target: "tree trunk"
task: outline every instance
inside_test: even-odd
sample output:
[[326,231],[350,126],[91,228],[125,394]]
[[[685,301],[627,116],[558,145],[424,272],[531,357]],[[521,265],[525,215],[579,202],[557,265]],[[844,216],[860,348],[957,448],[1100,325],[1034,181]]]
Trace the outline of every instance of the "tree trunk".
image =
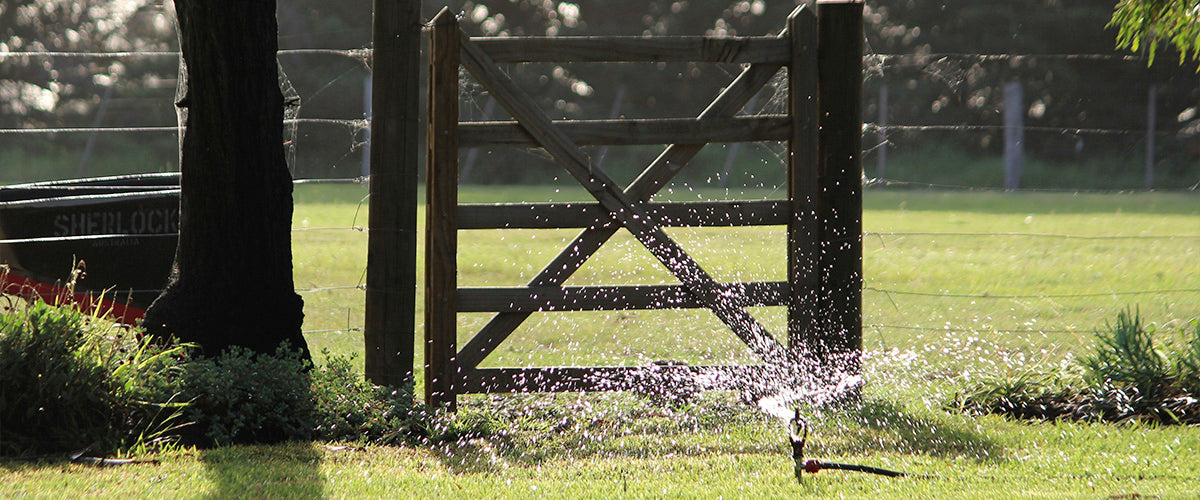
[[282,127],[284,103],[278,80],[276,2],[270,0],[207,1],[175,0],[187,87],[178,104],[185,131],[181,146],[181,199],[180,236],[169,286],[148,309],[144,323],[148,333],[199,344],[206,353],[215,354],[235,344],[259,352],[272,353],[283,340],[309,355],[301,330],[303,300],[294,292],[291,251],[292,182],[285,158]]

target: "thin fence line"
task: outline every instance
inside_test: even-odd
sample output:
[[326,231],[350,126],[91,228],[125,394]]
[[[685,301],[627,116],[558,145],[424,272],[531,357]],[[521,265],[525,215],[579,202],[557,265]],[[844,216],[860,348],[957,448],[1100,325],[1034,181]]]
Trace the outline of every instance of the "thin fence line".
[[[1006,61],[1030,59],[1041,59],[1101,61],[1146,62],[1146,57],[1135,55],[1099,54],[986,54],[960,53],[898,54],[876,54],[864,54],[863,60],[867,62],[891,62],[903,60],[910,60],[927,63],[931,60],[957,59],[975,61]],[[37,57],[93,57],[97,58],[126,57],[180,57],[181,52],[177,51],[0,51],[0,58]],[[374,50],[370,48],[338,49],[299,48],[277,50],[278,55],[336,55],[359,59],[369,58]]]
[[1037,233],[1003,232],[990,233],[976,232],[864,232],[862,236],[951,236],[974,237],[1019,237],[1092,240],[1140,240],[1163,239],[1200,239],[1200,234],[1162,235],[1081,235]]
[[894,290],[864,286],[863,291],[872,291],[887,294],[955,298],[998,299],[1038,299],[1061,298],[1080,298],[1143,295],[1160,295],[1177,294],[1200,293],[1200,288],[1193,288],[1129,291],[1097,292],[1066,294],[1041,294],[1019,295],[993,294],[978,294],[946,293]]
[[19,238],[12,238],[0,239],[0,244],[20,244],[83,241],[114,240],[119,240],[145,238],[177,237],[177,233],[145,233],[141,234],[107,234],[64,236]]
[[322,287],[300,288],[294,288],[294,291],[298,293],[309,293],[330,291],[353,290],[366,290],[366,286],[354,285],[348,285],[346,286],[332,286]]
[[294,232],[321,231],[348,230],[352,230],[362,232],[366,232],[366,228],[359,226],[355,226],[351,227],[318,227],[292,228],[291,231]]
[[328,333],[346,333],[361,332],[365,330],[361,327],[348,327],[350,328],[336,329],[310,330],[304,330],[300,333],[305,334]]
[[1065,193],[1088,194],[1117,194],[1150,192],[1167,193],[1196,194],[1200,184],[1186,188],[1165,189],[1161,188],[1150,189],[1140,188],[1116,189],[1084,189],[1062,188],[1030,188],[1024,187],[1013,189],[995,186],[973,186],[953,184],[945,184],[909,181],[880,178],[869,178],[864,180],[864,187],[884,187],[893,186],[912,187],[953,191],[980,192],[1027,193]]
[[[28,57],[82,57],[105,58],[152,57],[168,57],[177,58],[181,56],[181,52],[177,51],[111,51],[107,52],[99,51],[0,51],[0,59]],[[331,49],[302,48],[298,49],[284,49],[276,51],[276,55],[336,55],[356,59],[368,59],[371,55],[372,49],[368,48],[346,49]]]
[[913,60],[928,64],[932,60],[959,59],[977,61],[1007,61],[1031,59],[1053,59],[1062,60],[1101,61],[1144,62],[1148,61],[1144,56],[1134,55],[1106,54],[989,54],[953,53],[904,54],[866,54],[862,57],[865,62],[880,61]]
[[175,132],[182,129],[176,126],[142,126],[140,127],[71,127],[49,128],[24,128],[20,129],[10,128],[6,128],[0,129],[0,135],[50,134],[53,133],[131,133],[154,132]]
[[1091,333],[1091,330],[1075,329],[1023,329],[1001,328],[984,328],[946,326],[940,327],[924,327],[917,325],[864,324],[862,328],[883,329],[894,329],[924,331],[970,331],[975,332],[984,331],[1000,333],[1068,333],[1072,334],[1085,333]]
[[[9,135],[65,133],[132,133],[155,132],[178,132],[184,130],[184,127],[174,126],[137,126],[135,127],[66,127],[44,128],[0,128],[0,135]],[[371,123],[369,118],[346,119],[326,118],[296,118],[282,121],[284,125],[310,124],[323,125],[335,125],[359,129],[368,127]]]
[[[1003,125],[977,124],[942,125],[882,125],[864,121],[863,126],[864,133],[874,133],[892,131],[924,132],[933,131],[1002,131],[1009,127]],[[1081,128],[1026,125],[1020,128],[1025,131],[1058,133],[1065,135],[1145,135],[1147,131],[1143,129],[1119,129]],[[1164,136],[1175,135],[1172,131],[1162,130],[1155,133]]]
[[369,181],[369,176],[357,176],[359,177],[341,178],[321,178],[299,179],[293,180],[293,184],[321,184],[325,183],[354,184],[363,184]]

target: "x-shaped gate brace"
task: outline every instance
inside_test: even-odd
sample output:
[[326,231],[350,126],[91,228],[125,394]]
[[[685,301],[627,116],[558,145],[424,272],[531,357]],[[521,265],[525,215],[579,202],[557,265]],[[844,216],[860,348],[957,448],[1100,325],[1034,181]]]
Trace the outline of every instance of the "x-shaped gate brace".
[[[457,223],[456,168],[448,169],[444,163],[457,156],[457,71],[460,63],[508,112],[525,132],[584,187],[608,214],[602,223],[590,225],[529,283],[529,289],[556,290],[623,226],[681,282],[689,300],[711,311],[768,365],[792,365],[798,362],[797,351],[784,348],[744,307],[754,304],[745,294],[780,289],[749,284],[725,285],[717,282],[662,229],[662,223],[646,204],[703,148],[704,144],[671,144],[627,188],[622,188],[581,151],[574,140],[545,115],[529,95],[523,92],[500,70],[492,56],[480,44],[463,35],[450,11],[444,9],[433,21],[430,58],[430,159],[427,257],[426,356],[427,369],[426,394],[429,401],[453,406],[456,393],[521,385],[473,377],[479,364],[532,313],[525,311],[501,311],[456,353],[455,328],[458,296],[454,274]],[[697,122],[732,118],[784,66],[806,69],[789,71],[791,129],[789,138],[789,239],[796,244],[789,243],[789,330],[807,320],[790,312],[811,309],[820,285],[816,244],[811,243],[821,234],[815,208],[818,106],[816,100],[817,23],[811,9],[802,6],[792,13],[787,27],[765,53],[784,46],[785,58],[751,63],[697,118]],[[726,39],[706,38],[698,44],[700,54],[716,62],[738,62],[743,47]],[[495,378],[529,376],[523,369],[488,369]],[[612,368],[584,368],[599,378]],[[633,43],[630,39],[609,39],[600,41]],[[525,40],[525,48],[540,47]],[[797,194],[806,199],[797,203]]]

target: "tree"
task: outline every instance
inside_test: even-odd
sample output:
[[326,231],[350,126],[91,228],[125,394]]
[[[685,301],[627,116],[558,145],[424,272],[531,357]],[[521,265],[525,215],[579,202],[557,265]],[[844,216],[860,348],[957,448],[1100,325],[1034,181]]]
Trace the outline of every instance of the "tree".
[[309,354],[301,330],[303,300],[294,292],[291,251],[292,182],[285,160],[282,125],[285,105],[278,78],[276,5],[274,0],[243,0],[235,2],[175,0],[186,87],[177,105],[186,129],[181,148],[181,210],[179,242],[169,285],[148,310],[144,324],[150,334],[197,343],[210,355],[237,344],[261,353],[273,353],[282,341]]
[[0,78],[0,125],[7,128],[73,126],[90,121],[103,89],[118,86],[126,98],[147,80],[155,76],[173,78],[176,72],[175,61],[163,58],[76,57],[54,57],[43,55],[16,55],[23,52],[95,52],[168,51],[173,49],[169,14],[158,3],[145,0],[6,0],[0,7]]
[[1137,51],[1146,43],[1150,62],[1153,62],[1159,43],[1165,41],[1174,47],[1180,54],[1180,63],[1189,58],[1200,60],[1200,0],[1120,0],[1115,7],[1109,26],[1115,26],[1119,29],[1117,40],[1118,47]]

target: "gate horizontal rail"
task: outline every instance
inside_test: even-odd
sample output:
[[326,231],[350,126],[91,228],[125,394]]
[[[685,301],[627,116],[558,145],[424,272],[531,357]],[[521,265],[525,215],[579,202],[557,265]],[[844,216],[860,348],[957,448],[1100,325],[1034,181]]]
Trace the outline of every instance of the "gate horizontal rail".
[[[706,306],[690,295],[685,287],[674,285],[627,285],[621,286],[541,287],[474,287],[460,288],[457,293],[458,312],[547,312],[668,309],[702,308]],[[731,303],[739,307],[780,306],[787,305],[789,285],[785,282],[724,283],[717,287],[717,292],[730,298]]]
[[468,40],[487,53],[497,63],[642,62],[698,62],[743,64],[788,62],[791,55],[791,48],[788,40],[775,37],[711,37],[689,36],[658,37],[622,36],[590,36],[586,37],[472,37]]
[[[468,204],[460,205],[458,210],[458,229],[470,230],[487,229],[550,229],[599,227],[615,224],[609,212],[598,203],[564,202],[560,203],[544,203]],[[790,214],[791,203],[786,200],[756,200],[746,201],[645,203],[646,212],[657,219],[663,227],[714,227],[786,225]]]
[[[639,145],[771,141],[787,141],[790,133],[791,118],[783,115],[765,115],[705,119],[685,118],[581,120],[558,120],[551,122],[577,145]],[[460,147],[515,146],[537,147],[537,141],[516,121],[494,121],[490,122],[466,122],[459,125],[458,143]]]

